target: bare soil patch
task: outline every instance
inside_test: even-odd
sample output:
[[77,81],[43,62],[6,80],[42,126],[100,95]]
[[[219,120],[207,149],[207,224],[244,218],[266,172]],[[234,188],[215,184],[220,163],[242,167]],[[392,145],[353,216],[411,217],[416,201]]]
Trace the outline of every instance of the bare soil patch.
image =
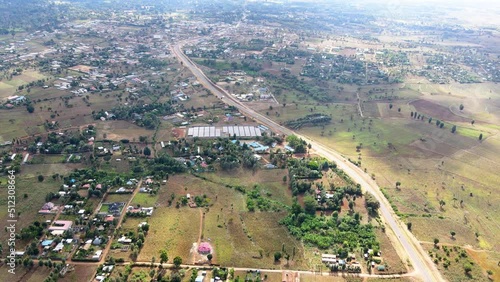
[[410,104],[415,107],[418,113],[423,113],[428,116],[442,120],[447,121],[467,122],[470,121],[469,119],[453,114],[449,109],[441,105],[429,101],[427,100],[422,99],[411,102]]

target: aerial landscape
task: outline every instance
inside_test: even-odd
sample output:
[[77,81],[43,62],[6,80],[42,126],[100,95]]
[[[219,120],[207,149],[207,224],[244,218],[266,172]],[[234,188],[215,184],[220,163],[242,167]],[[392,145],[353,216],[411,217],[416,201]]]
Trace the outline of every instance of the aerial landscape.
[[0,0],[0,223],[0,281],[61,282],[79,281],[260,282],[396,281],[500,281],[500,2],[490,0],[353,0]]

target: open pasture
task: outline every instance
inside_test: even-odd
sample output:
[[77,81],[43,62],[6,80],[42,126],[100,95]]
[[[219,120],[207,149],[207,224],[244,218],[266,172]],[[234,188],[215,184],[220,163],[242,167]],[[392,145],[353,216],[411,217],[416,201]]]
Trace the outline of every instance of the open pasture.
[[24,70],[21,75],[13,76],[11,80],[5,80],[0,81],[0,100],[3,100],[9,96],[14,95],[19,85],[20,86],[40,79],[44,79],[46,76],[38,71],[28,70]]
[[148,130],[142,127],[140,127],[130,122],[121,120],[111,120],[109,121],[100,121],[96,122],[96,127],[98,134],[98,139],[106,139],[115,141],[119,141],[122,139],[127,139],[132,142],[137,141],[138,143],[140,136],[147,136],[150,142],[155,131],[151,130]]
[[180,256],[186,262],[190,262],[190,251],[193,243],[197,241],[199,230],[199,222],[200,213],[198,209],[192,209],[188,207],[183,207],[178,209],[173,206],[171,207],[159,207],[154,210],[153,214],[148,220],[150,227],[143,246],[138,257],[138,261],[149,261],[154,257],[159,258],[160,250],[164,249],[167,251],[170,261],[176,256]]

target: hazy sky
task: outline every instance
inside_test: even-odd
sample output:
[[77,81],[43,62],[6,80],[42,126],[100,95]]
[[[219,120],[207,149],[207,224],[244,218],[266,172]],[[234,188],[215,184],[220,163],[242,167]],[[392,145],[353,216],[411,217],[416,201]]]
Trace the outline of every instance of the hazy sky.
[[[500,0],[352,0],[348,2],[354,3],[359,2],[367,2],[384,4],[387,3],[395,4],[399,3],[406,4],[432,3],[446,4],[453,5],[453,4],[457,5],[457,4],[461,5],[465,4],[468,6],[474,6],[479,8],[483,8],[479,5],[492,5],[500,8]],[[288,0],[291,2],[307,2],[305,1],[316,2],[313,0]],[[320,0],[323,2],[329,2],[329,0]],[[259,0],[264,1],[266,0]],[[483,7],[486,8],[488,7]]]

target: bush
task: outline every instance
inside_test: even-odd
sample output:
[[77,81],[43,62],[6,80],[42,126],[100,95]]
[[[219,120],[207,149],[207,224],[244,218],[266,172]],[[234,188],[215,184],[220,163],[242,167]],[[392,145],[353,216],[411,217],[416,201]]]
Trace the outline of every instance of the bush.
[[274,259],[275,261],[279,261],[280,260],[282,256],[281,252],[275,252],[274,255]]

